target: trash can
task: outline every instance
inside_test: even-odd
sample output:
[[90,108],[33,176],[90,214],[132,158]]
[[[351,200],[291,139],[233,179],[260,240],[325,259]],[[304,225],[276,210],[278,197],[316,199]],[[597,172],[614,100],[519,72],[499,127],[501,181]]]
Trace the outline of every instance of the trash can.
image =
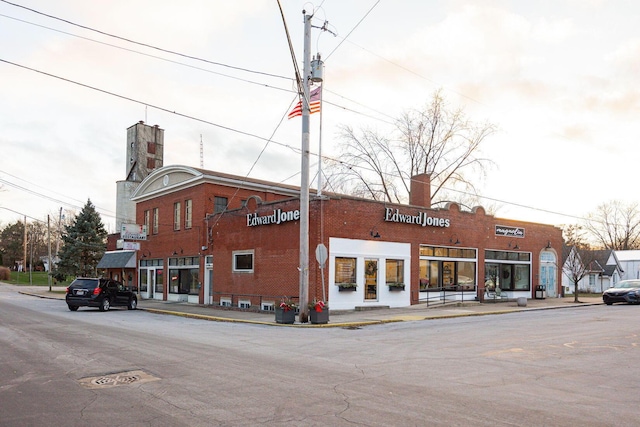
[[538,299],[545,299],[546,297],[546,285],[540,285],[536,286],[535,294],[535,298]]

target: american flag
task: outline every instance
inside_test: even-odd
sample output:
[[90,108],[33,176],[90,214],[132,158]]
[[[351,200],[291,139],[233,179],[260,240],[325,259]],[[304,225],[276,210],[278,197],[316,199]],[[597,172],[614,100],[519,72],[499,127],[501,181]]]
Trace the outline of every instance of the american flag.
[[[312,114],[320,111],[321,101],[321,86],[320,86],[310,92],[310,114]],[[302,100],[300,100],[288,115],[288,119],[302,115]]]

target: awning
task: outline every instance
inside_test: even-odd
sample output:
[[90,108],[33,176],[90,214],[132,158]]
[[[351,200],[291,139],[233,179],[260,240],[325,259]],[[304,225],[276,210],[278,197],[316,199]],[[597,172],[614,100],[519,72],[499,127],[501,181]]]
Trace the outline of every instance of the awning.
[[119,268],[136,268],[136,251],[122,250],[117,251],[113,251],[105,252],[102,258],[96,267],[102,269]]

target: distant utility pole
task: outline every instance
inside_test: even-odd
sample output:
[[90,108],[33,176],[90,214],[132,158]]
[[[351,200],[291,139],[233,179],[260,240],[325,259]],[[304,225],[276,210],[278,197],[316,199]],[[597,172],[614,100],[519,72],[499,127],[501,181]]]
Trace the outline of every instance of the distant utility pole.
[[25,214],[24,219],[24,228],[23,249],[23,271],[27,272],[26,271],[27,265],[26,267],[27,259],[27,217]]
[[51,277],[52,269],[51,244],[51,236],[50,219],[50,215],[47,215],[47,223],[48,245],[48,278],[49,292],[53,291],[52,290],[52,275]]

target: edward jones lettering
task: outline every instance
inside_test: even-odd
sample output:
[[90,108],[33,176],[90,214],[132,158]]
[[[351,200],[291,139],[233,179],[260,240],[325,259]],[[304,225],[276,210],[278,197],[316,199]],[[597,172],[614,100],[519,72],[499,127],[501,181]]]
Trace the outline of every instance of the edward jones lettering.
[[450,220],[447,218],[441,218],[428,216],[425,212],[419,212],[418,214],[414,215],[403,214],[399,212],[399,209],[385,208],[385,221],[392,222],[412,224],[419,225],[423,227],[429,226],[438,227],[444,227],[446,228],[450,226]]
[[284,212],[280,209],[275,209],[272,214],[260,216],[256,213],[251,214],[251,213],[247,215],[247,226],[250,227],[262,225],[275,224],[279,224],[290,221],[296,221],[300,219],[300,211],[298,210]]

